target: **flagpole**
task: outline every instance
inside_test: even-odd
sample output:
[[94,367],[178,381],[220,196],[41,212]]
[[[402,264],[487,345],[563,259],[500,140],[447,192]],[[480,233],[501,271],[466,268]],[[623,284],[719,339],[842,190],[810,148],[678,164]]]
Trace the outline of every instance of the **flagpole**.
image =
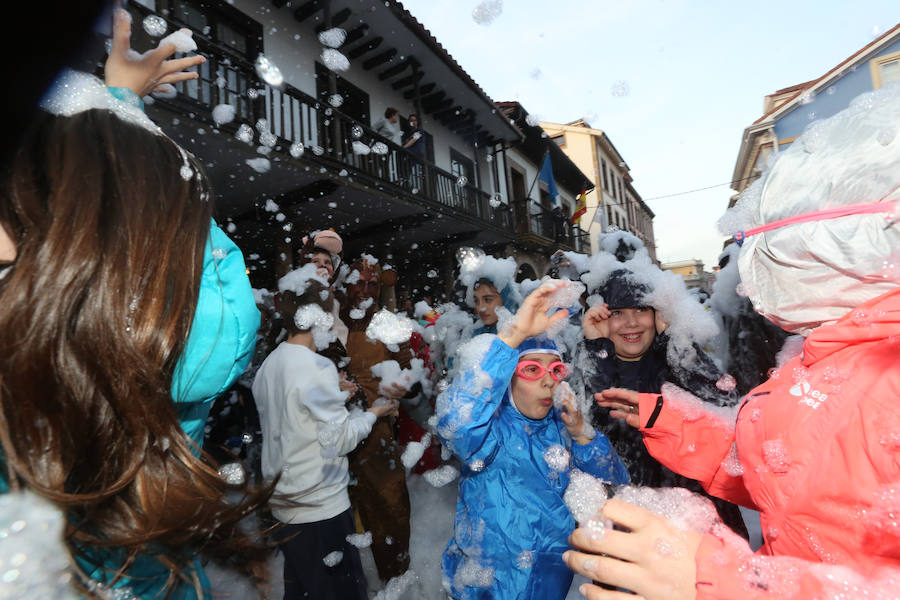
[[549,149],[547,149],[541,160],[541,166],[538,170],[536,175],[528,191],[526,198],[529,198],[535,184],[540,177],[544,162],[546,158],[549,153]]

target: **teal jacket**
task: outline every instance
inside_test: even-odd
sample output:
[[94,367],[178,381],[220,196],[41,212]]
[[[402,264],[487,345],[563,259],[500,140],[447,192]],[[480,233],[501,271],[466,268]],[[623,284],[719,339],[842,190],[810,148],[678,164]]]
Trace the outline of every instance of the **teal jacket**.
[[[253,352],[261,315],[256,307],[241,251],[213,221],[204,253],[203,269],[197,307],[184,351],[176,366],[172,387],[172,394],[183,430],[198,446],[202,443],[204,428],[213,400],[228,388],[245,371]],[[137,557],[125,577],[112,586],[124,597],[147,599],[160,599],[166,596],[161,592],[170,572],[150,553]],[[124,553],[115,549],[89,549],[84,551],[94,559],[78,558],[80,568],[93,579],[102,585],[110,581],[124,560]],[[193,585],[180,583],[170,597],[174,600],[196,600],[198,596]],[[204,590],[204,597],[209,596],[209,584],[199,560],[195,557],[191,576],[195,576]],[[0,491],[8,491],[7,481],[0,479]]]
[[[172,395],[183,430],[199,447],[202,443],[205,424],[214,399],[228,388],[245,371],[253,354],[260,320],[241,251],[213,221],[204,253],[203,268],[197,306],[184,351],[176,366],[172,387]],[[166,597],[160,592],[170,572],[153,556],[145,555],[137,558],[124,579],[115,585],[115,589],[129,590],[134,596],[146,600]],[[102,583],[112,576],[124,559],[115,551],[104,550],[103,569],[80,559],[81,566],[93,579]],[[171,596],[172,600],[196,600],[198,596],[193,585],[180,583]],[[193,570],[204,591],[203,597],[210,596],[210,586],[199,559],[193,560]]]

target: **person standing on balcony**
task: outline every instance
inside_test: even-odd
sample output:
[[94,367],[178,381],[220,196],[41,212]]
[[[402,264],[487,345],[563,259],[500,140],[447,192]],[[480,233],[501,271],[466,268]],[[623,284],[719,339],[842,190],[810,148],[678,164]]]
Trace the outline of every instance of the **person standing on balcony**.
[[[399,113],[397,109],[393,107],[388,107],[384,113],[384,118],[377,121],[373,126],[376,132],[398,146],[401,146],[403,142],[403,131],[401,127]],[[396,152],[391,151],[388,156],[384,157],[387,161],[388,174],[391,181],[393,182],[397,181],[397,164],[398,158]]]
[[[350,456],[350,469],[358,484],[349,487],[352,504],[358,511],[364,529],[372,534],[372,551],[380,579],[385,581],[403,574],[409,567],[410,503],[400,449],[397,442],[396,419],[378,419],[369,435]],[[374,315],[379,309],[382,271],[375,258],[365,254],[350,265],[352,283],[347,285],[346,300],[341,309],[341,317],[348,326],[347,354],[350,358],[349,371],[364,391],[368,409],[382,396],[392,401],[415,396],[421,389],[421,385],[409,392],[398,385],[379,391],[381,380],[372,374],[372,367],[386,360],[396,360],[402,369],[409,369],[412,354],[408,343],[399,344],[399,350],[393,353],[383,342],[367,338],[366,330]]]
[[420,124],[417,114],[410,114],[408,118],[409,129],[406,133],[406,139],[403,144],[404,148],[417,155],[424,160],[426,152],[426,144],[425,133]]
[[420,160],[408,161],[411,163],[409,169],[410,185],[413,190],[421,190],[425,184],[423,163],[419,161],[424,161],[426,157],[426,137],[416,114],[410,114],[408,118],[408,128],[403,144],[403,148],[408,150]]
[[403,133],[400,125],[399,112],[395,107],[388,107],[384,113],[384,118],[377,120],[373,127],[375,132],[392,142],[398,145],[402,145],[402,141]]

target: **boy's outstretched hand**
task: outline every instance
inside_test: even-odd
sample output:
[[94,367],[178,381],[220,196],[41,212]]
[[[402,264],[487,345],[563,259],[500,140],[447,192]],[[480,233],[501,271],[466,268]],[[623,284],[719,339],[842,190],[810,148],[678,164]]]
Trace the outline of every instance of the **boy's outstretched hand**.
[[527,297],[515,315],[513,321],[500,332],[498,336],[501,340],[512,348],[516,348],[527,338],[542,334],[555,324],[567,318],[569,314],[567,310],[561,309],[549,316],[547,314],[551,309],[549,300],[552,295],[563,283],[557,280],[549,280],[540,286]]

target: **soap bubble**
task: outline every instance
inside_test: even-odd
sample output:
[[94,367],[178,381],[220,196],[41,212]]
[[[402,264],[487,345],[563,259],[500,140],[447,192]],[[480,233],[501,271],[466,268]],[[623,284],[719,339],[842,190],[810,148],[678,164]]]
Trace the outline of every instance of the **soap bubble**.
[[467,266],[472,269],[485,255],[485,251],[480,248],[476,247],[459,247],[456,252],[456,261],[462,266]]
[[343,28],[334,27],[321,32],[318,36],[319,41],[321,44],[330,48],[338,48],[343,44],[346,38],[346,32]]
[[896,136],[897,131],[896,127],[888,125],[880,129],[876,137],[876,141],[883,146],[887,146],[892,143]]
[[290,147],[289,152],[293,158],[300,158],[303,154],[305,149],[302,143],[298,142],[294,142]]
[[602,480],[576,469],[571,472],[570,482],[564,494],[564,502],[569,509],[574,519],[579,523],[584,523],[599,514],[605,503],[608,496]]
[[459,187],[463,187],[467,185],[469,180],[468,179],[465,175],[460,175],[457,179],[455,184]]
[[356,547],[362,549],[370,547],[372,543],[372,533],[368,531],[360,534],[350,534],[346,536],[347,542]]
[[374,315],[366,330],[366,334],[367,338],[380,341],[385,344],[397,344],[408,342],[414,329],[412,320],[408,318],[393,313],[386,309],[382,309]]
[[344,102],[344,97],[339,94],[333,94],[328,97],[328,103],[332,106],[336,108],[341,106]]
[[143,19],[142,26],[146,33],[153,37],[161,37],[166,33],[168,26],[165,19],[157,15],[149,15]]
[[459,475],[459,471],[451,465],[445,465],[438,468],[425,472],[422,477],[433,487],[442,487],[455,480]]
[[245,163],[249,166],[255,171],[259,173],[264,173],[269,171],[271,167],[271,163],[268,159],[261,157],[257,158],[249,159],[245,159]]
[[333,71],[346,71],[351,66],[349,61],[340,51],[330,48],[326,48],[322,50],[321,59],[324,65],[329,69]]
[[238,129],[235,134],[236,139],[248,144],[252,143],[254,135],[252,128],[246,124],[242,124]]
[[732,375],[728,374],[724,374],[717,380],[716,385],[717,388],[723,391],[730,391],[736,388],[736,380]]
[[260,53],[255,62],[255,67],[257,75],[265,82],[273,87],[280,88],[284,82],[283,76],[279,68],[268,58],[264,55]]
[[[362,127],[358,125],[353,125],[351,129],[351,135],[354,139],[358,139],[362,137],[364,133],[364,131]],[[339,106],[338,104],[334,106]]]
[[219,475],[223,478],[228,485],[241,485],[245,482],[246,476],[243,466],[237,462],[233,462],[220,467],[218,471]]
[[610,93],[615,97],[622,97],[627,96],[630,92],[630,86],[625,80],[619,80],[614,82],[610,89]]
[[215,123],[219,126],[230,122],[234,120],[236,111],[235,107],[233,105],[222,103],[214,107],[212,111],[212,117]]
[[548,466],[555,471],[560,472],[568,470],[570,454],[562,445],[556,444],[547,448],[543,454],[544,459]]
[[502,0],[485,0],[473,8],[472,17],[475,22],[480,25],[490,25],[502,12]]

